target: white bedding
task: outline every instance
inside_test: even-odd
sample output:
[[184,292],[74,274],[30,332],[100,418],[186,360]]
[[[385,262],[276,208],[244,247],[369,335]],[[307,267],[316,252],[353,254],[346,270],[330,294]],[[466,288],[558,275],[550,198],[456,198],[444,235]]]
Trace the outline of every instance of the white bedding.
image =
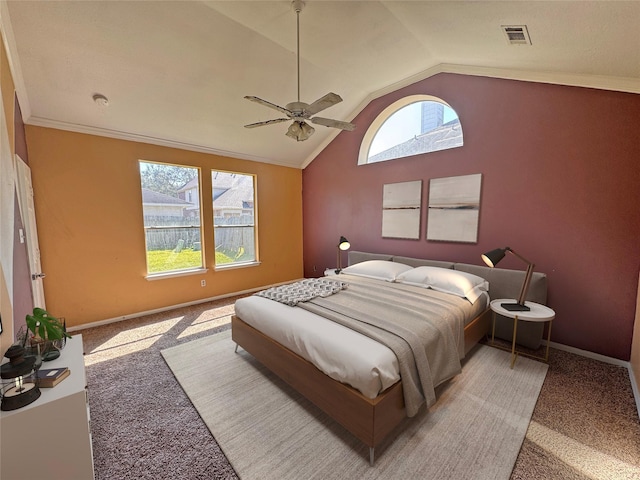
[[[320,370],[335,380],[345,383],[355,388],[368,398],[374,398],[381,392],[395,383],[400,379],[397,359],[392,350],[370,338],[346,327],[300,308],[290,306],[265,298],[253,295],[236,301],[235,310],[236,315],[245,322],[315,365]],[[465,325],[486,309],[488,302],[487,293],[473,305],[469,304],[469,310]],[[443,294],[424,289],[425,295],[434,294]],[[340,275],[346,280],[349,275]]]

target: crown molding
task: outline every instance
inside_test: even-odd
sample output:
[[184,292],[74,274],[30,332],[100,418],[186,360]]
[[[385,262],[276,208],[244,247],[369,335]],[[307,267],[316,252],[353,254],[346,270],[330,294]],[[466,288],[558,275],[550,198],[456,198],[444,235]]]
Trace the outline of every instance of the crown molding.
[[133,133],[96,127],[81,125],[39,117],[30,117],[24,123],[28,125],[62,130],[129,141],[142,143],[178,149],[239,159],[293,168],[300,168],[300,165],[293,165],[282,162],[278,162],[268,158],[250,155],[237,152],[228,151],[200,145],[172,140],[165,139]]
[[[630,78],[538,72],[527,70],[518,70],[451,64],[440,64],[371,93],[348,115],[345,121],[352,121],[369,104],[376,99],[441,73],[446,73],[542,83],[616,91],[625,93],[640,94],[640,79]],[[306,158],[301,165],[294,165],[263,157],[217,149],[205,146],[126,132],[57,121],[40,117],[31,117],[26,114],[30,109],[22,109],[26,124],[131,141],[246,160],[293,168],[304,169],[342,132],[338,130],[332,132]],[[16,92],[24,91],[16,82]],[[19,100],[22,108],[22,98],[19,94]],[[25,102],[28,107],[28,100],[25,95]]]
[[561,72],[553,72],[497,68],[450,64],[442,64],[443,71],[449,73],[455,73],[478,76],[542,83],[615,91],[626,93],[640,94],[640,79],[631,77],[618,77],[598,75],[577,74]]

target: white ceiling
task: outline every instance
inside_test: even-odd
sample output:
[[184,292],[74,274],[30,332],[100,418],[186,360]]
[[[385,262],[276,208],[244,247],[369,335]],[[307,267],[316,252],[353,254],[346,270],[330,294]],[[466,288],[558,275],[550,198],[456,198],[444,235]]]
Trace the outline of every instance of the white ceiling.
[[[1,1],[1,21],[18,96],[26,123],[160,144],[303,168],[338,134],[337,130],[319,126],[309,140],[299,143],[285,136],[289,122],[247,130],[242,125],[282,116],[277,112],[243,99],[244,95],[254,95],[283,106],[296,99],[296,17],[289,1],[55,1]],[[640,1],[334,1],[308,0],[300,16],[301,42],[301,101],[310,103],[330,91],[339,94],[345,101],[322,112],[321,116],[350,121],[374,98],[438,72],[453,72],[594,87],[640,93]],[[532,46],[509,46],[500,25],[527,25]],[[91,98],[97,92],[109,98],[109,106],[101,109]]]

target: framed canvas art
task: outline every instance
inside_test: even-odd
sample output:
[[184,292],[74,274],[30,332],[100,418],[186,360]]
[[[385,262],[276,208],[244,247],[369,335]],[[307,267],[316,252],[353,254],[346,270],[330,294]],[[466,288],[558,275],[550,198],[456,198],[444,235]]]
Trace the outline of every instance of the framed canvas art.
[[382,236],[388,238],[420,239],[420,226],[422,191],[422,180],[413,181],[389,184],[385,184],[383,188]]
[[481,174],[468,175],[435,179],[430,179],[427,227],[427,240],[473,243],[477,242],[481,186]]

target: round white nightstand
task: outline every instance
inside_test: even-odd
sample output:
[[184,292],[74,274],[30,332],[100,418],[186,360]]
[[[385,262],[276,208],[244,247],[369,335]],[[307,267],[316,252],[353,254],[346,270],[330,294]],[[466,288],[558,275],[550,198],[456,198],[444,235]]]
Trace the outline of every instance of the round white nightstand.
[[[553,319],[555,318],[555,311],[547,306],[532,302],[525,301],[525,305],[529,307],[530,311],[519,311],[507,310],[500,305],[503,303],[518,303],[513,299],[497,299],[490,302],[490,307],[493,312],[492,337],[492,345],[497,346],[494,341],[495,337],[495,331],[496,313],[514,320],[511,353],[512,353],[511,368],[513,368],[516,359],[519,354],[548,362],[549,354],[549,346]],[[519,320],[533,322],[549,322],[545,357],[531,355],[523,352],[518,352],[515,347],[516,343],[517,325]]]

